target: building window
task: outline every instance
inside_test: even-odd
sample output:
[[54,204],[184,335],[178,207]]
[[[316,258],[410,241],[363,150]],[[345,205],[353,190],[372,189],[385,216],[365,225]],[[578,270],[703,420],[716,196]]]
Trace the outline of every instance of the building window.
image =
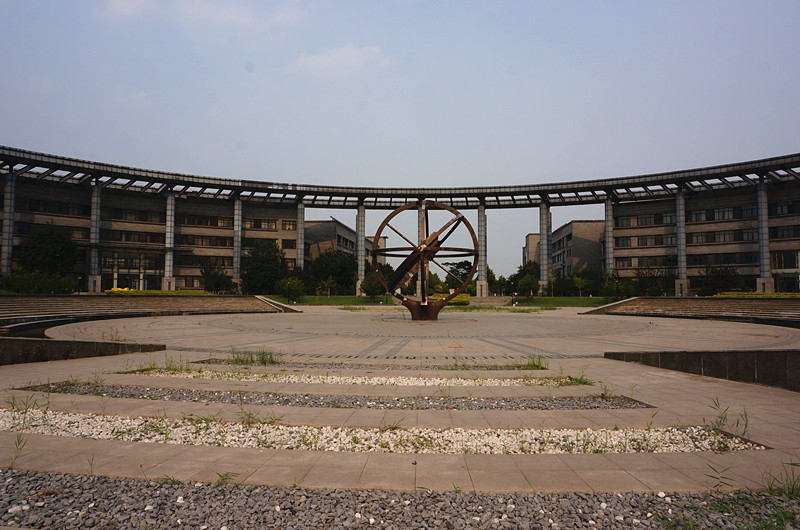
[[719,243],[724,242],[735,242],[735,231],[720,231],[715,234],[715,242]]
[[631,238],[629,237],[619,237],[615,238],[615,247],[622,248],[627,247],[631,247]]
[[758,230],[756,229],[744,229],[746,230],[742,230],[742,240],[745,241],[757,241],[758,239]]
[[771,252],[771,256],[772,268],[777,269],[796,269],[798,266],[797,251],[793,250],[789,250],[785,251],[775,251]]
[[696,232],[687,234],[688,242],[691,244],[703,244],[707,242],[706,232]]
[[677,243],[675,234],[664,234],[663,237],[662,241],[663,245],[670,246],[676,245]]
[[706,214],[705,210],[694,210],[689,213],[691,214],[690,215],[689,220],[692,222],[701,222],[706,220]]
[[677,217],[676,213],[672,212],[674,213],[665,213],[661,215],[661,218],[662,224],[676,224]]
[[708,260],[707,255],[703,254],[697,255],[687,255],[687,264],[690,266],[702,266],[706,265]]
[[773,215],[787,215],[791,213],[792,207],[792,202],[780,202],[775,204],[774,203],[774,208]]
[[714,210],[714,220],[729,220],[734,218],[734,212],[733,208],[718,208]]
[[293,220],[283,220],[282,223],[282,230],[287,231],[296,231],[297,229],[297,222]]
[[637,218],[637,226],[647,226],[655,224],[655,217],[652,213],[647,215],[639,215]]
[[296,249],[296,240],[292,239],[282,239],[281,244],[283,249]]
[[745,218],[756,218],[758,215],[758,210],[757,206],[743,206],[742,209],[742,217]]
[[630,227],[631,225],[631,217],[627,216],[623,216],[625,217],[616,217],[615,220],[615,227]]
[[774,227],[770,229],[770,237],[776,239],[789,239],[794,237],[795,231],[793,226],[781,226],[779,227]]
[[630,257],[617,257],[619,258],[615,258],[615,267],[618,268],[627,268],[632,267],[632,258]]
[[653,236],[639,236],[638,239],[638,246],[640,247],[644,247],[653,246],[656,244],[655,237]]

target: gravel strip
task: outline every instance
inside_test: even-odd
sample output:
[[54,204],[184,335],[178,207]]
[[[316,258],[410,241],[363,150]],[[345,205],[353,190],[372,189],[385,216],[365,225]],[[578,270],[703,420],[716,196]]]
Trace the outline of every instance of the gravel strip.
[[568,386],[574,384],[569,377],[532,377],[526,376],[515,378],[472,378],[450,377],[410,377],[366,376],[315,375],[264,373],[254,373],[204,370],[192,371],[180,371],[149,370],[137,373],[179,378],[216,379],[246,381],[261,381],[283,383],[322,384],[380,385],[401,386],[479,386],[498,387],[521,386]]
[[[164,479],[148,480],[9,470],[0,472],[0,523],[33,528],[192,528],[205,529],[286,528],[302,529],[372,527],[389,529],[432,528],[452,529],[481,528],[549,529],[556,528],[797,528],[800,500],[760,493],[628,493],[492,494],[445,492],[405,492],[374,490],[366,491],[245,486],[181,482]],[[780,518],[783,513],[782,525],[766,526]]]
[[428,364],[375,364],[353,363],[325,363],[281,361],[273,364],[247,363],[234,362],[230,359],[211,358],[197,361],[188,361],[193,364],[249,367],[270,366],[284,368],[294,368],[328,370],[353,369],[384,371],[400,370],[413,371],[504,371],[521,370],[527,372],[534,372],[538,370],[525,368],[525,361],[520,361],[515,364],[469,364],[465,362],[456,362],[449,364],[438,365]]
[[214,417],[186,417],[180,420],[163,417],[150,418],[71,413],[30,409],[0,410],[0,430],[140,442],[258,448],[318,450],[340,452],[378,452],[444,454],[547,454],[723,451],[764,449],[764,447],[699,426],[651,428],[589,429],[475,429],[453,428],[401,428],[399,424],[379,428],[290,426],[278,424],[281,418],[261,418],[242,408],[238,422],[223,422]]
[[157,400],[271,406],[292,406],[338,408],[365,408],[385,410],[580,410],[650,408],[647,404],[623,396],[602,397],[557,397],[503,398],[424,396],[366,396],[323,394],[219,391],[119,385],[100,385],[85,383],[62,382],[27,387],[22,390],[83,395],[93,395],[116,398],[132,398]]

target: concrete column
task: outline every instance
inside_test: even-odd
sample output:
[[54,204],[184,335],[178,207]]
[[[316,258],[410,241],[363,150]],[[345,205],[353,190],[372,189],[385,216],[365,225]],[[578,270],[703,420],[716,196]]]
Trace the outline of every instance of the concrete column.
[[605,270],[610,274],[612,274],[614,270],[614,258],[613,207],[613,203],[610,192],[606,192],[605,209],[605,226],[604,230],[605,248]]
[[2,247],[0,250],[0,273],[7,274],[11,272],[14,237],[14,223],[15,201],[16,176],[11,165],[9,173],[5,177],[5,183],[3,205]]
[[297,222],[296,251],[296,265],[299,270],[303,270],[305,263],[305,207],[300,197],[297,207]]
[[[425,206],[422,198],[418,203],[418,245],[422,245],[425,239]],[[416,295],[423,301],[427,299],[427,293],[423,293],[423,283],[422,278],[427,272],[419,269],[416,284]]]
[[540,231],[540,254],[539,258],[540,274],[540,293],[544,292],[550,279],[551,261],[551,221],[549,204],[543,198],[539,207],[540,219],[539,223]]
[[477,297],[489,297],[487,259],[487,221],[485,208],[485,204],[480,204],[478,208],[478,263],[477,272],[476,293]]
[[240,283],[241,273],[242,238],[243,229],[242,231],[242,202],[238,196],[234,202],[233,229],[233,282],[238,285]]
[[690,283],[688,279],[687,268],[686,233],[686,228],[685,191],[679,190],[676,196],[676,236],[677,258],[677,269],[678,277],[675,282],[675,296],[687,296],[689,292]]
[[102,187],[100,181],[96,178],[92,186],[91,205],[90,236],[89,265],[88,286],[88,292],[93,293],[97,293],[101,292],[102,286],[101,276],[99,272],[99,247],[101,223],[101,197]]
[[758,227],[759,259],[759,277],[757,280],[757,292],[771,293],[774,292],[774,280],[771,274],[771,263],[769,239],[768,195],[765,182],[762,178],[757,187]]
[[176,290],[176,280],[174,276],[174,243],[175,205],[175,197],[173,193],[169,192],[166,198],[165,233],[165,247],[164,276],[162,280],[162,290]]
[[365,263],[366,258],[365,237],[365,207],[363,202],[359,202],[356,219],[356,247],[357,273],[356,294],[361,295],[361,285],[365,277],[366,270]]

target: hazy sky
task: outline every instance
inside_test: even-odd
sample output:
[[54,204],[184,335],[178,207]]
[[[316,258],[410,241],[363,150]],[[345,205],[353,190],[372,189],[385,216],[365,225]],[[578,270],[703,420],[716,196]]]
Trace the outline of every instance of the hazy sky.
[[[545,2],[381,0],[347,1],[88,0],[74,1],[0,0],[0,144],[102,162],[209,176],[314,184],[364,186],[454,186],[535,183],[614,177],[698,167],[800,152],[800,3],[796,1]],[[538,231],[538,210],[489,211],[489,265],[499,274],[509,274],[518,267],[525,233]],[[601,207],[554,208],[554,228],[572,218],[602,218]],[[333,215],[354,227],[354,212],[307,210],[308,219]],[[387,212],[370,211],[366,231],[374,230]]]

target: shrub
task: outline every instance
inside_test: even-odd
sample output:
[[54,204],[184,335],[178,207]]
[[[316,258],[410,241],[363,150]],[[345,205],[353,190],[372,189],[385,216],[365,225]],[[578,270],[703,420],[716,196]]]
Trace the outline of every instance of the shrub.
[[211,296],[211,293],[201,290],[179,290],[175,291],[161,290],[135,290],[127,288],[115,288],[104,291],[106,295],[138,296]]
[[[470,295],[466,293],[461,293],[452,299],[447,305],[460,306],[468,306],[470,303]],[[445,298],[450,295],[446,293],[438,293],[428,296],[429,300],[440,300]]]
[[14,293],[27,294],[69,294],[73,291],[70,280],[58,274],[48,273],[18,269],[13,271],[3,279],[3,288]]

